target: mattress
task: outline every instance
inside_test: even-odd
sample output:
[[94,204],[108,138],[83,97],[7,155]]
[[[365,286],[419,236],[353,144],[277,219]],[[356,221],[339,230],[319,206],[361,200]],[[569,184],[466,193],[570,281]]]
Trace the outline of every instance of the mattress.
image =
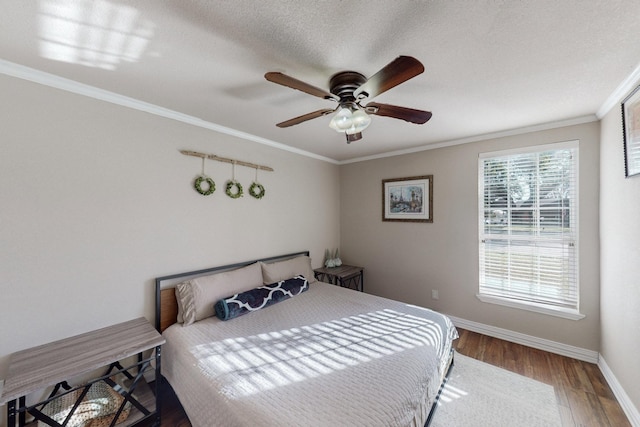
[[176,323],[163,332],[167,344],[163,345],[162,373],[172,386],[194,427],[226,426],[423,426],[445,373],[452,342],[459,335],[447,317],[430,310],[316,281],[303,294],[255,312],[224,322],[214,317],[202,320],[186,327]]

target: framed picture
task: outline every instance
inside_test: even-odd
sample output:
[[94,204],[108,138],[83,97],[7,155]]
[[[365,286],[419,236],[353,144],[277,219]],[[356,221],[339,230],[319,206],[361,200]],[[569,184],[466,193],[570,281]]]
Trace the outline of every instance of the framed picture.
[[423,222],[433,223],[433,175],[415,176],[414,177],[390,179],[382,180],[382,198],[383,204],[382,221]]
[[627,177],[640,174],[640,85],[633,91],[622,101],[622,111],[624,143],[625,175]]

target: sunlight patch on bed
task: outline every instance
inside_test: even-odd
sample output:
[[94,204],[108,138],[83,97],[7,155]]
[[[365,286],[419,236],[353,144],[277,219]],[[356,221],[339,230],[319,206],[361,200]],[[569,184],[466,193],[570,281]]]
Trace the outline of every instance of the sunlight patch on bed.
[[247,396],[325,375],[334,374],[349,367],[353,367],[402,352],[426,346],[438,349],[444,333],[438,324],[430,320],[389,309],[385,309],[311,325],[249,336],[230,338],[197,346],[192,351],[205,375],[219,379],[226,379],[223,393],[234,398]]

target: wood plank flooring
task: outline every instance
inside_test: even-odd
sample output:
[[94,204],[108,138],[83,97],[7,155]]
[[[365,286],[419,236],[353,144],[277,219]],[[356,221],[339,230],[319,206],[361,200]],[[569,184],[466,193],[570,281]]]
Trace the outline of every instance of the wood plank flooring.
[[453,344],[457,351],[462,354],[553,386],[560,409],[563,426],[568,427],[576,426],[611,427],[622,427],[631,426],[623,411],[597,365],[516,344],[458,328],[460,338]]
[[[494,338],[458,328],[461,337],[453,344],[457,351],[462,354],[534,379],[549,384],[554,387],[564,427],[622,427],[631,426],[602,374],[596,365]],[[162,427],[192,427],[170,385],[164,383],[162,388]]]

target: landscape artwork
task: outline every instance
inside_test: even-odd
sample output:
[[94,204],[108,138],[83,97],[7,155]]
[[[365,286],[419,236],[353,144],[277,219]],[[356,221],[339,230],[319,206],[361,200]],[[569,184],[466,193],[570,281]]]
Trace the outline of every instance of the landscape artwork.
[[640,85],[627,97],[623,100],[622,105],[624,154],[625,164],[625,176],[630,177],[636,175],[640,175]]
[[432,213],[432,191],[433,179],[432,175],[414,177],[389,179],[382,181],[383,187],[383,221],[433,222]]
[[424,185],[405,185],[389,186],[389,197],[390,213],[421,213],[423,210],[423,199],[425,191]]

